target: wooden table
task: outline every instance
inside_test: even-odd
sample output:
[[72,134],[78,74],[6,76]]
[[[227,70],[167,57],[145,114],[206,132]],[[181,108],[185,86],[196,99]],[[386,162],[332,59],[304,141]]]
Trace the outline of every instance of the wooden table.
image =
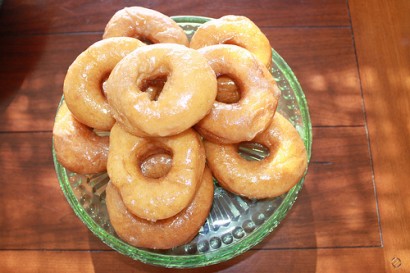
[[[185,272],[410,272],[410,189],[408,185],[410,157],[410,24],[409,18],[410,2],[406,0],[318,0],[298,1],[294,0],[224,1],[152,1],[137,1],[137,4],[171,15],[194,15],[216,17],[228,14],[238,14],[247,16],[260,26],[275,48],[293,69],[305,92],[310,108],[314,137],[312,158],[305,184],[294,207],[279,227],[260,244],[246,253],[225,263]],[[60,189],[54,169],[51,152],[51,132],[56,108],[62,94],[62,85],[67,68],[78,54],[95,41],[99,40],[106,23],[116,10],[135,3],[130,1],[51,1],[5,0],[0,11],[0,257],[0,272],[162,272],[163,269],[134,261],[111,250],[92,234],[74,214]]]

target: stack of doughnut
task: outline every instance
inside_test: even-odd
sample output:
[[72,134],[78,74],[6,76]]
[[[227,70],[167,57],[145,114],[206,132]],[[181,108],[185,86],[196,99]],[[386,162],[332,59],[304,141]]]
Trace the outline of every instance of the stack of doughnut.
[[[167,249],[187,243],[194,238],[206,220],[213,202],[213,176],[228,191],[244,197],[260,199],[278,196],[286,192],[300,180],[306,170],[307,158],[304,144],[295,128],[276,110],[280,92],[270,72],[272,53],[268,39],[252,21],[245,17],[231,15],[209,21],[200,26],[190,41],[182,29],[169,17],[156,11],[140,7],[129,7],[116,12],[105,28],[103,39],[93,44],[78,56],[68,69],[63,86],[64,100],[57,113],[53,131],[54,145],[58,161],[69,170],[83,175],[107,171],[110,179],[106,189],[106,203],[111,223],[118,236],[130,244],[139,247],[157,249]],[[269,155],[261,161],[249,161],[239,156],[238,147],[242,142],[256,142],[269,148]]]

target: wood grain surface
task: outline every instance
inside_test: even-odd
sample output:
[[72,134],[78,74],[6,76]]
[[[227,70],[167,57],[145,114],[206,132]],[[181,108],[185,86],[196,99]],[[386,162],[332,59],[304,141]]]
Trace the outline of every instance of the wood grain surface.
[[155,0],[147,1],[123,1],[107,0],[97,3],[85,0],[60,2],[51,0],[39,1],[24,0],[16,2],[5,0],[0,15],[0,33],[20,34],[33,33],[39,34],[50,33],[97,32],[101,32],[113,14],[118,10],[128,6],[139,5],[156,10],[169,16],[182,15],[191,15],[217,18],[230,14],[247,16],[259,26],[263,27],[268,26],[292,27],[299,26],[317,26],[321,27],[328,26],[350,26],[346,2],[342,0],[324,0],[296,1],[281,0],[277,1],[261,0],[256,1],[238,0],[221,1],[217,3],[197,0],[189,1],[172,0],[166,1]]
[[[384,272],[382,257],[383,253],[381,248],[360,249],[342,248],[340,249],[317,249],[295,250],[251,250],[244,254],[224,263],[203,268],[185,269],[166,269],[166,272],[174,273],[181,272],[222,272],[226,273],[241,272],[259,272],[263,273],[280,272],[315,272],[319,273],[338,272],[360,273],[365,272],[380,273]],[[112,251],[26,251],[0,251],[0,266],[7,272],[15,272],[16,267],[22,273],[40,272],[44,273],[65,272],[82,272],[86,273],[95,272],[101,273],[108,272],[149,273],[164,272],[165,268],[155,267],[131,260],[124,256]],[[22,267],[21,261],[25,261]]]
[[280,226],[261,243],[246,253],[227,262],[203,268],[183,270],[187,272],[410,272],[410,213],[409,188],[406,181],[409,176],[410,132],[410,49],[409,1],[403,0],[392,1],[384,0],[307,0],[260,0],[254,1],[234,0],[217,2],[172,0],[168,1],[52,1],[4,0],[0,12],[0,272],[114,272],[162,272],[163,268],[147,265],[117,253],[104,244],[89,231],[75,215],[62,193],[55,173],[51,151],[51,132],[58,103],[61,98],[64,78],[68,67],[81,52],[101,37],[105,24],[116,10],[126,6],[139,5],[154,9],[169,15],[196,15],[216,18],[228,14],[245,15],[254,21],[268,37],[272,46],[288,63],[300,82],[309,104],[313,128],[312,158],[303,188],[294,206]]
[[405,0],[391,1],[368,1],[364,2],[355,0],[350,3],[352,11],[352,20],[363,92],[365,101],[374,170],[383,235],[385,269],[389,272],[410,272],[410,188],[407,181],[410,174],[410,43],[410,2]]

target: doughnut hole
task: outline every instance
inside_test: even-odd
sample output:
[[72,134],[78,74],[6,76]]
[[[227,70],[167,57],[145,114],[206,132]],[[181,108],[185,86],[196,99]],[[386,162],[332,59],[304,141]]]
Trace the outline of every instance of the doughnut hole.
[[238,144],[237,149],[238,152],[241,157],[249,161],[260,161],[270,156],[271,152],[269,148],[262,144],[261,143],[246,141],[247,142],[242,142]]
[[226,75],[221,75],[217,77],[217,85],[218,89],[216,99],[216,101],[223,103],[229,104],[236,103],[241,99],[240,91],[234,80],[230,77]]
[[164,86],[167,81],[167,75],[160,75],[145,79],[144,78],[141,82],[139,88],[141,91],[147,93],[151,101],[157,101],[162,91]]
[[172,153],[168,150],[162,147],[151,147],[141,155],[137,162],[139,169],[144,176],[148,178],[157,179],[164,177],[168,174],[172,166]]

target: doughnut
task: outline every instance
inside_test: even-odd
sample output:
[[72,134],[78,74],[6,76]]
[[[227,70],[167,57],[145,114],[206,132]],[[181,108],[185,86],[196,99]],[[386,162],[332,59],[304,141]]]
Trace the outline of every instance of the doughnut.
[[103,35],[103,39],[111,37],[132,37],[148,43],[174,43],[188,46],[189,44],[188,38],[182,28],[174,21],[169,17],[157,11],[141,7],[135,7],[127,7],[116,12],[107,24]]
[[210,113],[197,123],[195,128],[202,136],[208,140],[221,143],[237,143],[243,141],[250,141],[259,133],[263,131],[269,124],[276,110],[280,92],[272,76],[266,68],[250,52],[243,48],[233,45],[221,45],[206,46],[197,50],[207,58],[210,65],[217,76],[224,75],[234,80],[239,90],[240,96],[240,100],[236,103],[228,104],[216,101],[214,103]]
[[108,77],[115,65],[126,55],[138,47],[145,45],[139,40],[127,37],[118,37],[99,41],[93,44],[78,56],[68,69],[64,82],[64,97],[68,107],[75,117],[82,123],[92,128],[104,131],[109,131],[113,125],[115,121],[111,115],[110,107],[107,102],[106,98],[102,89],[105,81]]
[[257,136],[252,141],[263,145],[269,149],[269,156],[260,161],[249,161],[241,157],[238,152],[238,144],[232,144],[228,145],[220,144],[216,144],[206,140],[204,144],[206,151],[207,163],[214,176],[219,182],[222,187],[233,193],[250,198],[260,199],[265,198],[275,197],[287,192],[301,179],[307,167],[307,153],[303,142],[296,129],[281,114],[276,113],[270,126],[263,132]]
[[211,172],[206,168],[199,186],[198,190],[189,206],[173,217],[153,222],[142,219],[134,215],[127,209],[122,201],[120,191],[111,183],[108,184],[106,190],[106,203],[110,221],[118,236],[128,243],[137,247],[142,247],[154,249],[167,249],[187,243],[195,237],[206,220],[213,202],[213,184]]
[[[119,190],[125,205],[131,213],[141,218],[154,221],[171,217],[183,210],[191,201],[197,189],[205,166],[205,154],[203,146],[198,134],[191,128],[177,135],[168,137],[156,138],[141,138],[128,133],[122,129],[120,125],[116,123],[111,130],[110,137],[110,150],[108,158],[107,167],[108,174],[112,182]],[[162,154],[164,153],[172,156],[172,165],[168,173],[164,176],[157,179],[151,178],[144,175],[141,170],[141,163],[151,156],[157,154]]]
[[61,165],[73,172],[81,174],[89,174],[102,172],[106,170],[109,147],[109,136],[98,136],[92,129],[77,121],[69,110],[65,102],[63,102],[58,110],[53,128],[53,141],[57,159]]
[[[157,137],[175,135],[190,128],[205,116],[211,109],[217,93],[217,84],[215,74],[204,57],[195,50],[176,44],[163,43],[138,48],[119,62],[112,72],[106,83],[106,92],[108,101],[112,109],[113,116],[129,133],[143,137],[152,136]],[[156,99],[152,100],[147,92],[142,92],[148,82],[156,79],[166,79],[163,87]]]
[[255,25],[249,18],[242,16],[228,15],[220,18],[211,20],[201,25],[194,34],[190,42],[190,47],[194,49],[198,49],[206,46],[218,44],[233,44],[245,48],[254,54],[267,68],[271,68],[272,56],[272,49],[269,41],[257,25]]

